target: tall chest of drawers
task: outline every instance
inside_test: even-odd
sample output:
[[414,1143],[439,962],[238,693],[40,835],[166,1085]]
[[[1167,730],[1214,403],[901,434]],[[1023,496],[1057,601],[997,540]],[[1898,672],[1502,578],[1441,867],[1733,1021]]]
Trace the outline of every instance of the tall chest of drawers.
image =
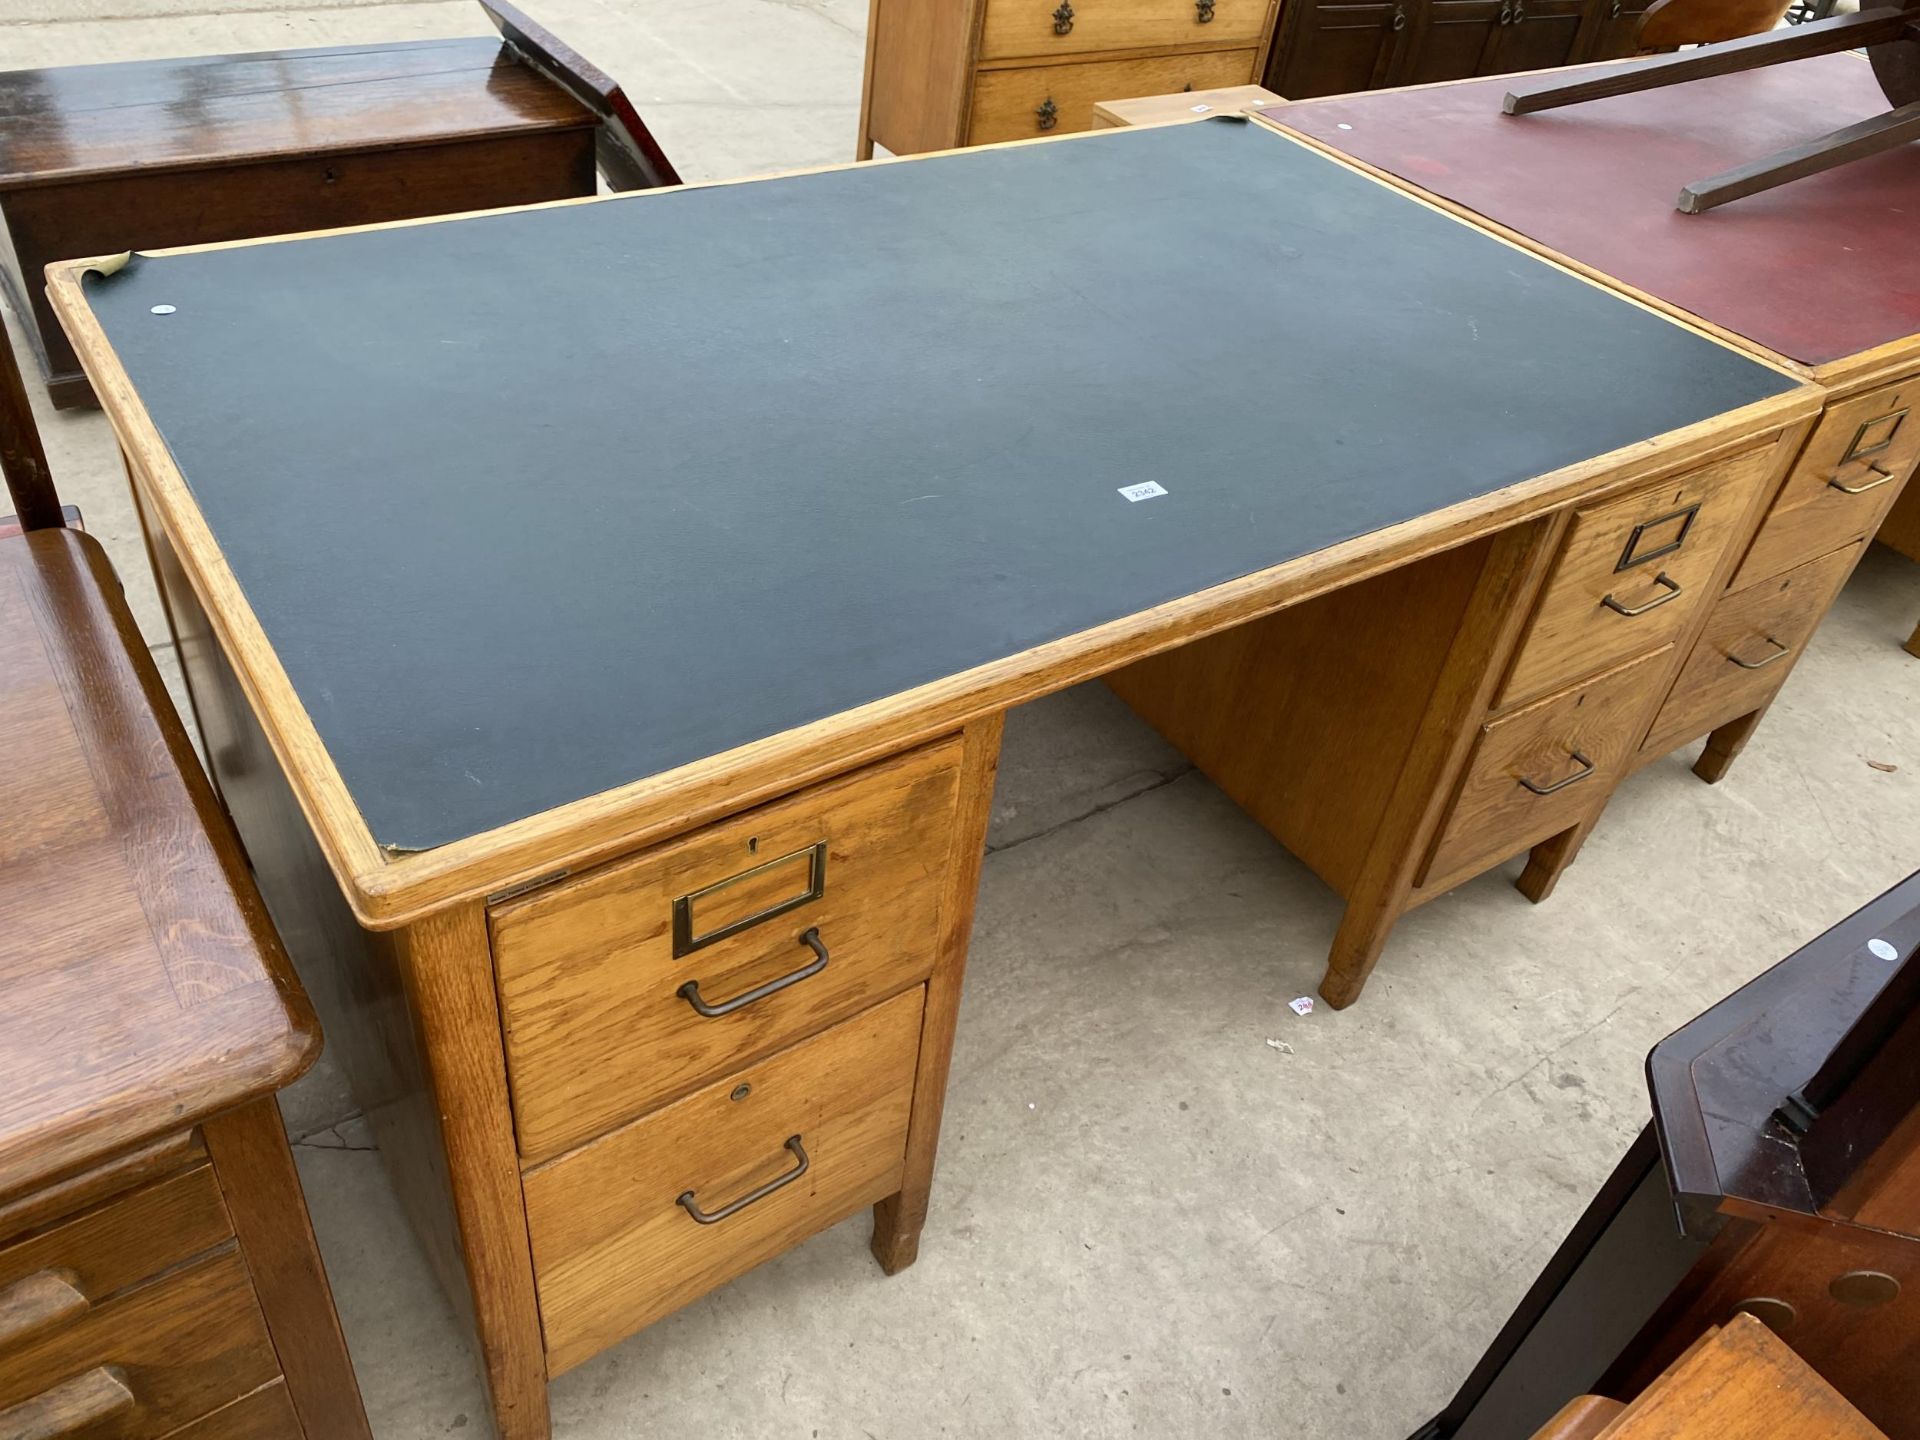
[[1113,98],[1245,85],[1260,80],[1279,0],[871,0],[857,157],[869,159],[876,144],[898,155],[1093,129],[1095,103]]

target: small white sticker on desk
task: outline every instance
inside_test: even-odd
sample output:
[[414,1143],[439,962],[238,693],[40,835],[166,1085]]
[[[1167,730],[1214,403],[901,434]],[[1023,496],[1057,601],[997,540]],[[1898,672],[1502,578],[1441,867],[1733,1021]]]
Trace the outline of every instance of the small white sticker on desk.
[[1212,107],[1208,104],[1195,104],[1190,107],[1191,113],[1202,114],[1209,112]]
[[1167,490],[1158,483],[1149,481],[1118,488],[1118,492],[1130,502],[1136,502],[1168,494]]

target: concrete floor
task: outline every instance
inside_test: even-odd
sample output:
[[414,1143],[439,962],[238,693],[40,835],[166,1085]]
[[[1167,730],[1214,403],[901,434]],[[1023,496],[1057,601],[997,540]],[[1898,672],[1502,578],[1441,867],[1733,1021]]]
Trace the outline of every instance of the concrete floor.
[[[1361,1004],[1297,1018],[1285,1001],[1312,991],[1339,909],[1327,891],[1099,686],[1068,692],[1010,717],[933,1208],[917,1267],[888,1281],[866,1256],[864,1217],[838,1227],[558,1380],[553,1397],[561,1440],[668,1434],[823,1437],[1204,1435],[1397,1440],[1444,1402],[1646,1115],[1641,1059],[1658,1038],[1920,864],[1920,665],[1897,648],[1920,611],[1920,566],[1872,551],[1747,753],[1719,788],[1699,785],[1676,756],[1629,781],[1551,903],[1532,908],[1495,873],[1404,921]],[[865,8],[858,0],[540,0],[537,11],[624,81],[690,178],[744,174],[851,158]],[[384,1440],[488,1432],[472,1353],[414,1250],[346,1091],[326,1064],[286,1097],[308,1195],[377,1434]],[[0,0],[0,66],[483,32],[469,4],[338,0],[293,11],[261,0]],[[164,669],[175,672],[106,424],[96,413],[43,415],[57,478],[112,553]]]

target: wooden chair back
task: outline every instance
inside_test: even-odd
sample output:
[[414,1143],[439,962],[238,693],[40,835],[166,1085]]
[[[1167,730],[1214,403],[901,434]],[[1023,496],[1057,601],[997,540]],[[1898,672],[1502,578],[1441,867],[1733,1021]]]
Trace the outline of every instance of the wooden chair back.
[[1643,13],[1636,40],[1642,50],[1668,50],[1679,46],[1720,42],[1768,32],[1776,26],[1788,7],[1788,0],[1657,0]]
[[0,312],[0,467],[20,529],[58,528],[64,524],[63,513],[54,487],[39,431],[34,419],[3,316]]
[[602,117],[596,144],[596,161],[609,186],[617,192],[677,185],[681,178],[618,84],[586,58],[506,0],[478,0],[482,8],[510,48],[527,63]]

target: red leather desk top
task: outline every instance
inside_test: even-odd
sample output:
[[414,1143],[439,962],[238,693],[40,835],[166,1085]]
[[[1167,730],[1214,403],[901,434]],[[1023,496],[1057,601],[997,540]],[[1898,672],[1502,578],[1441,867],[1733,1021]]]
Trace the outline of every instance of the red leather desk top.
[[1920,142],[1694,216],[1672,208],[1681,186],[1883,111],[1888,106],[1864,59],[1839,54],[1516,118],[1500,111],[1511,77],[1290,103],[1262,111],[1271,119],[1505,225],[1569,257],[1803,364],[1819,366],[1920,332]]

